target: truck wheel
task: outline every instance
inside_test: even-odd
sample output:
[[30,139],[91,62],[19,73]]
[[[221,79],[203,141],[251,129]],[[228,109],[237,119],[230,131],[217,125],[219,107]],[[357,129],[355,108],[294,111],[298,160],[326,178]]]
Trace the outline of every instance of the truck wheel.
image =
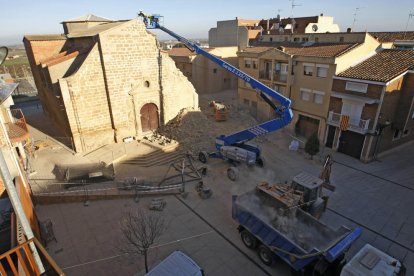
[[245,246],[251,249],[253,249],[257,247],[257,240],[251,233],[246,230],[244,230],[239,234],[241,234],[241,238],[243,243],[246,245]]
[[260,245],[258,249],[258,255],[261,261],[265,264],[269,266],[272,265],[274,259],[273,252],[265,246],[264,245]]
[[208,153],[204,151],[201,151],[199,154],[199,161],[203,163],[207,163],[208,159]]
[[239,171],[238,170],[236,167],[231,167],[227,169],[227,174],[228,178],[232,181],[236,181],[237,180]]

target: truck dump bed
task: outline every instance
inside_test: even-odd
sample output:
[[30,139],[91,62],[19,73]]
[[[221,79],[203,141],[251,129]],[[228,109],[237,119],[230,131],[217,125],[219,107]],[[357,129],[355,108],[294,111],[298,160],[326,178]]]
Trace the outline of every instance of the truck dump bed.
[[[292,253],[299,253],[298,250],[303,254],[307,254],[317,252],[325,252],[340,241],[352,231],[342,226],[338,229],[334,230],[299,208],[293,208],[287,209],[286,206],[269,195],[257,190],[238,196],[233,205],[233,217],[243,225],[249,227],[251,231],[263,240],[267,239],[267,245],[288,249],[293,246],[297,247]],[[279,237],[283,237],[287,241],[281,241]],[[259,230],[259,227],[267,229]],[[272,245],[272,239],[275,239]],[[271,237],[272,235],[277,237]]]

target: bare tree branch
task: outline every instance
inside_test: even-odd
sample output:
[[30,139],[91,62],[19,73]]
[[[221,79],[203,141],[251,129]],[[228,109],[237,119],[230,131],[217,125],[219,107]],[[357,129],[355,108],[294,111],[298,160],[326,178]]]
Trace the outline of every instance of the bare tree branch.
[[126,213],[120,221],[120,225],[122,236],[122,247],[120,248],[121,252],[130,254],[144,255],[146,273],[148,271],[147,256],[148,250],[162,234],[165,229],[164,219],[157,214],[139,209],[137,210],[131,210]]

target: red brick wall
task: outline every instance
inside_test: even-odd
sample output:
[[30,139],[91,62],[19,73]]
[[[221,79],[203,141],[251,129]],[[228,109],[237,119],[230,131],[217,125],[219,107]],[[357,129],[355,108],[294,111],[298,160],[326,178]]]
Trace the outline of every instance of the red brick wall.
[[383,87],[382,85],[368,84],[368,86],[367,93],[362,93],[349,91],[345,89],[347,81],[343,80],[333,79],[332,91],[344,93],[351,95],[368,97],[369,98],[380,99]]

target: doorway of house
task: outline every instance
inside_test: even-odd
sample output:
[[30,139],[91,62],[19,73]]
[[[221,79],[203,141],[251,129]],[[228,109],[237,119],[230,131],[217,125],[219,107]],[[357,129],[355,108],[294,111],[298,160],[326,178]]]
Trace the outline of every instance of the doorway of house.
[[327,138],[326,140],[326,144],[325,144],[327,147],[332,148],[334,139],[335,133],[336,128],[333,126],[329,125],[328,130]]
[[156,130],[159,126],[159,118],[158,109],[156,105],[152,103],[148,103],[143,106],[140,111],[142,132],[148,132],[146,131]]
[[356,158],[360,159],[361,154],[363,147],[365,139],[365,136],[351,131],[343,131],[340,138],[339,139],[339,143],[338,152],[340,152]]

